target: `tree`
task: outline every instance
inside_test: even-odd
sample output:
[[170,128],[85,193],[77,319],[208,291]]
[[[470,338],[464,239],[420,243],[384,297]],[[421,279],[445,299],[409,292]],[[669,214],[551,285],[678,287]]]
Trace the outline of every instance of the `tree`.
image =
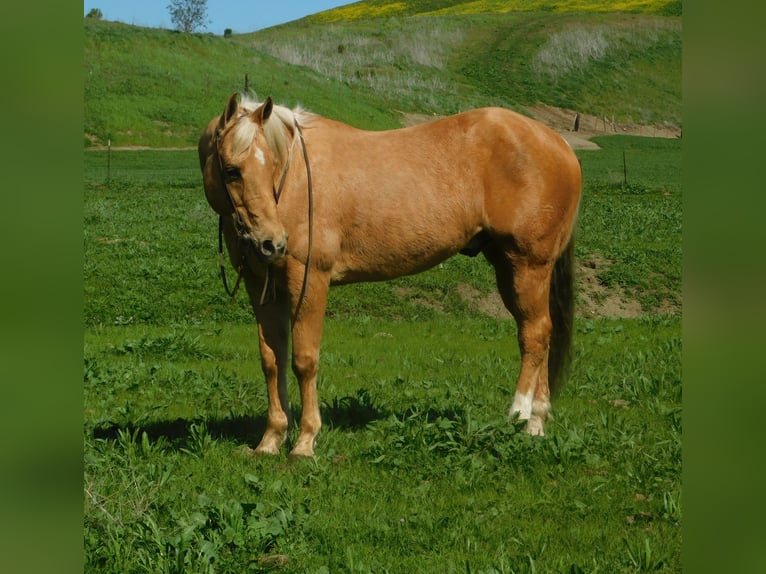
[[86,16],[86,18],[89,18],[97,20],[101,20],[103,17],[101,10],[97,8],[94,8],[90,10]]
[[207,0],[171,0],[167,7],[171,16],[171,20],[177,29],[183,32],[190,33],[195,31],[201,27],[205,27],[207,23]]

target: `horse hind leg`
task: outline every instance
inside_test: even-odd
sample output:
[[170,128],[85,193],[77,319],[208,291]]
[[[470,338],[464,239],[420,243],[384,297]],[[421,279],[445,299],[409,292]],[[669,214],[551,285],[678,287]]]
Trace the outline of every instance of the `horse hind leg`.
[[513,401],[509,413],[509,418],[518,414],[519,420],[526,420],[526,431],[534,435],[543,435],[545,422],[550,418],[550,393],[548,381],[548,359],[552,329],[552,324],[549,307],[550,282],[553,263],[532,261],[526,257],[491,246],[483,251],[495,269],[498,289],[505,305],[515,318],[518,328],[518,342],[521,354],[521,365]]

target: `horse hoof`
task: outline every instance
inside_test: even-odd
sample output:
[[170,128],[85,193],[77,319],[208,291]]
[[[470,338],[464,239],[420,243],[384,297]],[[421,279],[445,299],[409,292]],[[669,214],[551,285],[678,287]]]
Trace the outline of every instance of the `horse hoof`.
[[267,456],[274,456],[279,453],[279,449],[270,448],[259,445],[258,447],[254,449],[249,447],[244,447],[243,452],[247,455],[252,457]]
[[308,450],[302,449],[300,450],[296,448],[290,452],[288,456],[291,461],[305,460],[315,457],[313,450]]
[[314,452],[313,445],[314,441],[313,438],[310,440],[298,441],[293,448],[289,454],[289,458],[292,460],[305,459],[310,458],[314,458]]
[[527,433],[533,436],[544,436],[544,429],[543,422],[537,417],[531,417],[527,422],[526,429],[525,429]]

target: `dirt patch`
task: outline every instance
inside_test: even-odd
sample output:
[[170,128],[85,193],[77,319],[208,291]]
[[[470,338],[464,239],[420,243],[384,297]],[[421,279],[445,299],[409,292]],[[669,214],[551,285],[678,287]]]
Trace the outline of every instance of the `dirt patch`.
[[408,127],[430,122],[445,117],[444,115],[430,114],[425,114],[402,112],[398,112],[401,114],[401,118],[400,122],[403,127]]
[[564,137],[574,149],[598,149],[598,145],[588,140],[595,136],[620,134],[650,137],[673,138],[679,138],[682,134],[680,127],[673,125],[641,125],[627,122],[623,123],[615,122],[613,118],[600,117],[580,112],[578,117],[578,111],[542,104],[526,107],[526,112],[539,121],[552,128]]
[[468,304],[471,308],[480,312],[485,315],[498,319],[511,319],[512,317],[510,313],[506,308],[498,292],[494,291],[486,294],[482,293],[475,288],[467,284],[461,284],[457,286],[457,292]]
[[592,318],[599,317],[634,318],[642,315],[643,311],[641,304],[636,300],[629,297],[620,286],[608,288],[600,282],[597,276],[598,272],[612,263],[607,260],[599,257],[592,257],[586,260],[578,262],[575,272],[576,286],[576,311],[579,316]]
[[558,132],[567,142],[573,150],[596,150],[601,149],[599,145],[577,134],[569,132]]
[[411,303],[425,307],[440,312],[445,312],[444,306],[441,302],[414,295],[415,291],[412,287],[395,286],[394,289],[394,294],[401,299],[406,299]]

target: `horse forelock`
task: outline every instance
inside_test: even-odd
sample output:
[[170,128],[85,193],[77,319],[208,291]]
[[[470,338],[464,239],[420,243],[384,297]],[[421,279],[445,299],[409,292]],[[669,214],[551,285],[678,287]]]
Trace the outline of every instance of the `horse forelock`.
[[241,114],[228,131],[228,136],[230,139],[230,150],[233,157],[239,156],[247,151],[257,135],[258,125],[248,119],[246,114]]
[[262,126],[251,120],[250,114],[263,104],[243,95],[235,122],[230,128],[231,148],[231,153],[236,156],[246,152],[258,135],[258,131],[262,127],[264,137],[269,148],[275,155],[280,165],[285,165],[291,152],[294,133],[294,126],[296,122],[304,123],[309,120],[311,115],[300,108],[291,109],[274,104],[271,117]]

